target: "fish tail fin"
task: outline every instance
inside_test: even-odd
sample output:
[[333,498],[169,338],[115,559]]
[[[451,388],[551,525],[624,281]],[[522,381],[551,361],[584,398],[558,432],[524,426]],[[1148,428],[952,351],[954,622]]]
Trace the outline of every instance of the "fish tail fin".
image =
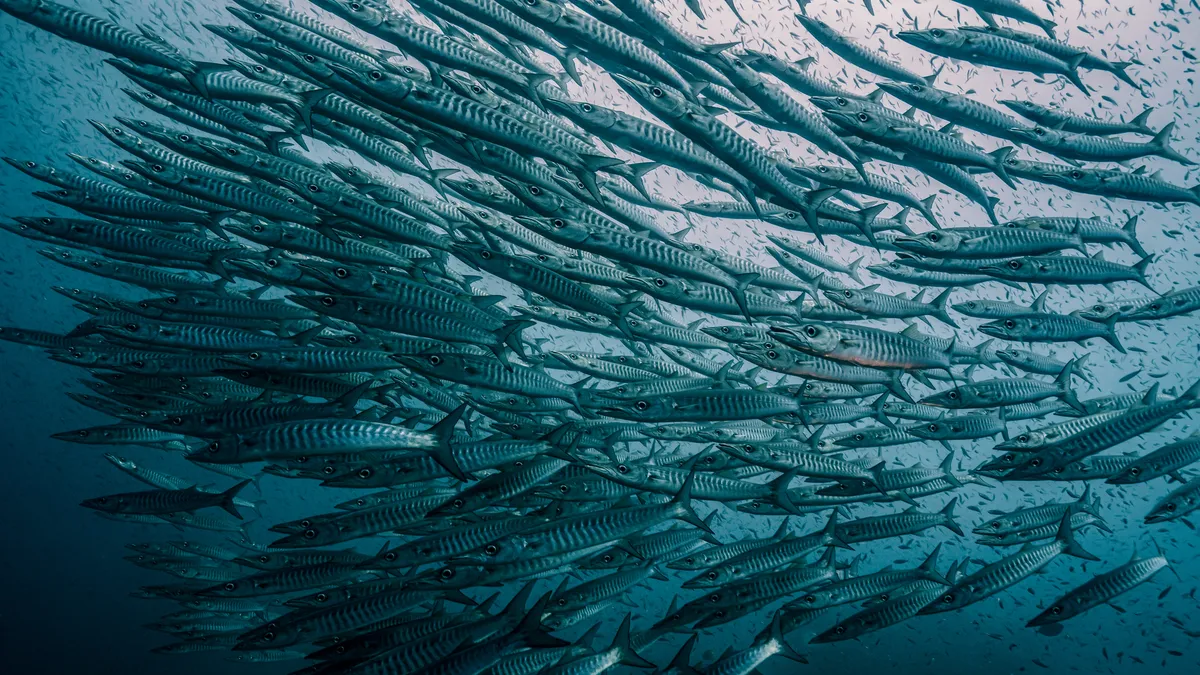
[[894,394],[902,400],[909,403],[915,402],[911,396],[904,388],[900,380],[900,371],[896,370],[891,372],[887,385],[888,391]]
[[866,256],[861,256],[848,265],[848,270],[847,274],[856,282],[861,284],[862,280],[859,276],[859,268],[865,257]]
[[1145,277],[1146,270],[1150,264],[1154,261],[1156,256],[1152,254],[1144,257],[1137,263],[1133,267],[1138,276],[1138,282],[1150,289],[1152,291],[1156,290],[1148,283]]
[[1165,125],[1160,131],[1156,133],[1150,144],[1154,147],[1158,156],[1174,161],[1184,165],[1194,165],[1195,162],[1182,155],[1170,147],[1169,142],[1176,123],[1173,121]]
[[782,611],[777,611],[773,616],[770,625],[767,630],[773,642],[778,645],[780,649],[779,654],[792,661],[803,664],[810,663],[806,657],[798,652],[785,640],[782,628]]
[[1188,401],[1195,402],[1200,402],[1200,381],[1196,381],[1181,397]]
[[687,466],[689,473],[680,490],[673,499],[678,508],[679,514],[677,518],[709,534],[714,534],[707,522],[699,518],[692,505],[692,494],[696,477],[695,462],[699,459],[698,455],[690,461]]
[[1086,57],[1086,53],[1081,53],[1067,60],[1068,71],[1063,74],[1068,80],[1086,95],[1090,97],[1090,91],[1082,81],[1079,74],[1079,68]]
[[995,208],[999,205],[1000,201],[998,197],[986,196],[986,204],[984,208],[989,217],[989,218],[993,225],[998,226],[1000,225],[999,221],[995,213]]
[[924,575],[937,581],[945,582],[945,578],[937,571],[937,564],[943,544],[939,543],[921,564],[918,568]]
[[730,289],[741,311],[742,311],[748,322],[753,323],[753,319],[750,313],[746,296],[746,288],[757,281],[760,275],[752,272],[742,274],[732,275],[735,282],[734,288]]
[[565,73],[578,85],[582,85],[578,70],[575,62],[580,53],[578,49],[571,48],[566,48],[557,59],[563,67]]
[[1067,363],[1056,379],[1057,383],[1062,391],[1060,398],[1066,403],[1074,409],[1086,415],[1086,410],[1079,400],[1074,390],[1071,385],[1071,379],[1075,374],[1080,359],[1076,358]]
[[965,536],[963,531],[954,518],[954,510],[958,502],[958,498],[954,497],[950,501],[939,513],[944,516],[945,521],[941,524],[959,536]]
[[[1147,108],[1128,123],[1132,126],[1137,128],[1139,132],[1153,136],[1158,134],[1154,131],[1149,127],[1149,117],[1156,110],[1153,108]],[[1124,66],[1132,65],[1125,61]]]
[[670,662],[663,672],[673,672],[685,675],[699,675],[700,671],[691,665],[691,658],[694,647],[699,637],[698,633],[692,633]]
[[633,649],[630,642],[630,628],[631,616],[627,614],[622,622],[610,647],[610,651],[619,654],[619,663],[639,668],[656,668],[655,664],[648,661],[636,653]]
[[1135,253],[1144,258],[1150,256],[1143,247],[1138,238],[1136,229],[1140,219],[1140,214],[1133,214],[1121,228],[1127,239],[1126,243]]
[[945,62],[942,62],[934,72],[929,75],[922,78],[928,86],[933,86],[944,69],[945,65]]
[[987,154],[994,160],[991,168],[998,177],[1008,186],[1015,189],[1016,185],[1006,170],[1005,162],[1014,151],[1013,146],[1005,146]]
[[470,479],[458,463],[453,454],[451,444],[455,427],[470,405],[464,403],[452,411],[444,418],[427,431],[434,436],[434,447],[428,451],[433,458],[454,477],[465,482]]
[[1057,39],[1054,30],[1057,26],[1056,22],[1049,19],[1042,19],[1038,18],[1037,24],[1052,40]]
[[[1127,350],[1122,344],[1115,330],[1116,323],[1119,316],[1115,315],[1106,320],[1106,333],[1104,338],[1115,349],[1122,354],[1126,354]],[[1076,361],[1081,362],[1089,356],[1086,354]],[[1078,367],[1082,363],[1077,363]]]
[[958,328],[958,324],[954,320],[949,314],[947,310],[947,305],[950,294],[955,289],[947,288],[934,299],[931,304],[935,311],[935,316],[945,323],[953,327]]
[[1063,553],[1087,560],[1097,561],[1100,559],[1085,549],[1076,542],[1071,524],[1072,513],[1069,510],[1063,517],[1061,521],[1055,538],[1063,543]]
[[942,472],[942,478],[955,487],[963,487],[961,482],[953,473],[955,454],[952,450],[941,463],[939,466]]
[[933,212],[933,206],[937,197],[936,193],[918,202],[920,205],[918,209],[925,219],[936,229],[942,229]]
[[1141,87],[1127,72],[1127,68],[1134,65],[1141,65],[1137,60],[1125,61],[1111,62],[1109,71],[1120,80],[1141,91]]
[[841,539],[837,530],[838,523],[839,509],[835,508],[831,513],[830,517],[821,533],[830,541],[829,545],[850,550],[851,546]]
[[252,478],[240,482],[222,493],[221,494],[221,500],[219,506],[232,515],[240,520],[244,519],[237,509],[234,500],[237,494],[245,487],[252,482]]

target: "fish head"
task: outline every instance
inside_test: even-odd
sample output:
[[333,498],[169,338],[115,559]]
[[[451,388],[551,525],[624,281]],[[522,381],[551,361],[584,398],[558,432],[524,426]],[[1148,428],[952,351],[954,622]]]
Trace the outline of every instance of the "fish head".
[[1099,301],[1085,308],[1072,312],[1073,315],[1095,322],[1103,323],[1114,317],[1125,317],[1138,308],[1141,303],[1140,301]]
[[1157,504],[1145,518],[1145,524],[1153,524],[1172,520],[1186,513],[1190,507],[1188,502],[1194,498],[1176,492],[1169,495]]
[[500,4],[517,14],[529,20],[536,25],[551,25],[556,23],[565,15],[565,8],[561,3],[554,0],[499,0]]
[[360,28],[380,26],[388,20],[390,11],[386,4],[382,4],[369,0],[313,0],[313,4],[342,18]]
[[359,70],[333,62],[326,62],[326,66],[344,80],[355,87],[385,100],[401,100],[408,96],[413,90],[414,84],[413,80],[399,74],[389,72],[383,69]]
[[1029,119],[1034,119],[1041,116],[1042,106],[1030,100],[1006,99],[998,99],[996,102]]
[[802,351],[819,355],[829,353],[835,350],[841,341],[841,336],[836,327],[826,325],[813,322],[801,322],[793,328],[771,327],[771,335],[786,345]]
[[256,154],[248,150],[245,146],[220,139],[208,137],[196,137],[193,142],[199,149],[222,164],[244,169],[258,166],[266,168],[264,164]]
[[686,285],[683,281],[665,276],[644,277],[628,275],[623,277],[624,281],[634,288],[647,293],[655,297],[671,297],[675,298],[687,296],[688,291]]
[[[556,242],[576,243],[584,241],[593,235],[594,229],[565,215],[561,216],[557,215],[547,217],[523,216],[514,216],[513,220],[532,231]],[[602,236],[602,233],[596,235]]]
[[967,396],[965,395],[963,390],[958,387],[955,387],[948,390],[936,393],[921,399],[919,402],[924,405],[947,408],[952,408],[963,407],[966,403]]
[[656,116],[663,120],[678,119],[695,109],[692,103],[680,92],[664,83],[643,81],[618,73],[610,73],[611,77],[632,97]]
[[1140,483],[1146,480],[1142,477],[1146,472],[1146,468],[1141,461],[1135,461],[1122,469],[1114,475],[1107,479],[1106,483],[1119,485]]
[[700,331],[709,336],[732,343],[740,343],[749,340],[754,340],[762,337],[763,333],[762,329],[749,326],[731,325],[725,325],[700,327]]
[[503,197],[504,193],[502,186],[490,180],[484,180],[473,178],[443,178],[442,183],[472,201],[487,205],[498,203],[498,199]]
[[549,110],[566,116],[580,126],[586,129],[608,129],[615,125],[619,119],[616,112],[610,109],[587,102],[583,102],[554,98],[546,98],[542,100]]
[[[978,328],[980,332],[991,337],[1012,340],[1017,340],[1023,335],[1028,335],[1029,331],[1026,330],[1030,323],[1017,317],[1009,318],[992,321],[984,324]],[[1003,360],[1004,356],[997,355]]]
[[990,276],[1021,280],[1025,280],[1025,278],[1034,274],[1036,265],[1031,261],[1025,258],[1013,258],[1001,263],[980,266],[979,271]]
[[927,232],[906,236],[899,237],[893,241],[894,245],[904,250],[921,255],[954,253],[966,237],[962,234],[948,230],[932,230]]
[[79,504],[83,507],[107,513],[122,513],[128,507],[128,503],[125,498],[118,496],[103,496],[84,500]]
[[[497,181],[519,199],[539,214],[553,214],[557,215],[568,206],[565,198],[545,186],[530,182],[515,180],[506,176],[497,176]],[[477,148],[484,147],[471,140],[470,145]]]
[[[370,271],[350,265],[312,259],[297,263],[298,267],[302,270],[307,278],[327,286],[340,292],[353,294],[368,293],[376,286],[376,279]],[[246,238],[255,239],[251,235]]]
[[0,5],[0,9],[16,17],[22,17],[29,16],[42,9],[48,6],[53,7],[50,3],[43,2],[42,0],[4,0]]
[[1009,129],[1009,133],[1024,140],[1034,146],[1058,146],[1065,138],[1062,133],[1040,125],[1036,125],[1032,127],[1014,127]]
[[251,443],[244,444],[242,438],[234,433],[218,438],[209,440],[206,445],[187,454],[186,457],[191,461],[202,463],[235,463],[244,456],[243,447],[248,450],[253,447]]
[[896,33],[896,38],[906,43],[926,51],[931,51],[935,53],[940,49],[959,47],[969,40],[969,33],[951,29],[932,28],[924,30],[901,31]]
[[442,72],[442,77],[451,90],[463,97],[471,99],[493,108],[503,103],[502,99],[479,80],[461,71],[448,71]]

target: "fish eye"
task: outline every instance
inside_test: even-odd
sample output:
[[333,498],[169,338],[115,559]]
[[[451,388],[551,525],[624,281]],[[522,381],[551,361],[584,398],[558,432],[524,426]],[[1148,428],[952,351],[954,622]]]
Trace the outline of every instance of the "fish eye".
[[910,86],[910,90],[914,92],[919,93],[924,90],[924,87],[920,85],[914,84],[911,85]]
[[1168,504],[1167,504],[1166,508],[1170,511],[1174,511],[1177,509],[1177,505],[1173,502]]
[[664,94],[663,90],[657,87],[655,87],[651,89],[651,95],[657,98],[661,98]]
[[948,604],[953,602],[955,598],[954,594],[948,593],[941,598],[942,602]]
[[846,290],[844,293],[845,297],[849,298],[853,297],[853,292],[850,290]]
[[358,11],[361,10],[361,5],[358,3],[350,3],[349,7],[354,11]]
[[718,577],[719,576],[716,571],[711,571],[705,575],[707,579],[711,581],[715,581]]
[[175,416],[170,419],[171,425],[179,426],[183,424],[183,417]]
[[1134,476],[1136,476],[1140,474],[1141,473],[1141,469],[1137,467],[1132,467],[1129,469],[1129,473]]
[[320,299],[320,303],[324,306],[331,307],[336,304],[336,300],[330,296],[325,296]]
[[816,169],[821,173],[827,173],[829,172],[829,168],[825,166],[820,166]]
[[1005,320],[1004,325],[1006,328],[1011,329],[1015,328],[1015,321],[1014,321],[1010,319],[1009,320]]
[[1041,136],[1045,136],[1046,132],[1043,128],[1039,127],[1035,127],[1033,131],[1036,135]]
[[313,55],[309,54],[304,54],[302,58],[307,62],[310,63],[315,63],[316,59]]
[[346,278],[349,274],[347,270],[344,268],[339,267],[334,270],[334,275],[339,278],[342,279]]
[[862,433],[858,433],[853,436],[854,440],[859,441],[861,441],[865,440],[865,437]]
[[839,635],[843,634],[845,633],[847,629],[843,625],[839,625],[834,628],[834,632]]
[[28,168],[34,168],[38,166],[36,162],[32,161],[28,161],[25,163]]
[[322,592],[318,594],[314,597],[315,600],[322,603],[327,601],[329,597],[327,593]]
[[265,228],[260,224],[254,224],[251,229],[255,232],[258,233],[264,232]]
[[357,474],[359,478],[364,479],[368,479],[374,474],[370,468],[364,468],[359,470]]
[[270,258],[265,261],[266,265],[271,268],[276,268],[279,264],[279,260],[272,258]]
[[1063,609],[1060,605],[1056,605],[1050,608],[1050,610],[1052,614],[1058,615],[1062,613]]
[[451,568],[443,568],[439,573],[440,577],[445,580],[449,580],[455,576],[455,571]]
[[310,193],[315,193],[320,192],[320,187],[315,184],[309,184],[307,187]]
[[125,324],[125,329],[130,332],[135,332],[139,330],[139,325],[135,323]]
[[938,38],[942,38],[945,34],[944,30],[939,29],[935,29],[929,32],[933,37]]
[[952,400],[956,399],[960,396],[959,395],[957,391],[950,391],[947,395],[948,398]]
[[940,240],[940,235],[935,232],[927,234],[927,239],[932,242],[936,242]]
[[257,20],[261,20],[265,17],[260,13],[256,12],[252,14],[252,17]]
[[330,466],[326,466],[322,470],[324,474],[328,475],[332,475],[335,471],[334,467]]
[[254,68],[255,72],[262,73],[266,72],[266,68],[260,65],[255,65]]
[[1013,261],[1009,261],[1008,266],[1011,269],[1016,270],[1021,268],[1022,262],[1015,260],[1011,260]]
[[592,105],[588,103],[581,104],[581,110],[586,113],[590,113],[594,109]]
[[868,122],[870,118],[865,112],[861,112],[855,117],[861,122]]
[[635,408],[640,411],[644,411],[649,408],[649,404],[645,401],[636,401]]
[[480,255],[480,257],[486,260],[491,259],[492,255],[491,251],[486,250],[482,250],[479,255]]
[[429,358],[430,364],[436,366],[441,364],[442,360],[439,356],[434,355]]
[[805,328],[805,333],[810,337],[816,337],[818,330],[813,326],[809,326]]
[[930,423],[932,424],[928,425],[928,430],[931,432],[937,432],[939,428],[938,424],[934,423]]
[[378,71],[371,71],[368,76],[373,80],[378,81],[383,78],[383,74]]
[[161,172],[165,171],[165,167],[163,165],[159,164],[155,164],[151,166],[151,169],[156,172]]
[[561,228],[565,227],[565,222],[561,219],[553,219],[551,222],[552,225],[557,228]]
[[848,101],[844,98],[839,96],[835,98],[835,102],[838,106],[843,107],[848,106]]
[[317,534],[316,530],[312,529],[307,529],[303,532],[303,536],[307,539],[311,539],[316,538]]
[[771,350],[767,352],[767,354],[768,358],[773,359],[774,359],[778,358],[778,354],[775,350]]
[[662,288],[666,286],[667,284],[665,280],[661,278],[655,278],[654,283],[657,287]]
[[471,88],[472,92],[478,94],[482,93],[483,89],[478,85],[473,85]]
[[460,508],[464,505],[464,501],[461,499],[457,499],[453,500],[452,505],[456,508]]
[[1079,171],[1078,170],[1074,170],[1070,172],[1069,176],[1074,179],[1078,179],[1082,178],[1083,174]]

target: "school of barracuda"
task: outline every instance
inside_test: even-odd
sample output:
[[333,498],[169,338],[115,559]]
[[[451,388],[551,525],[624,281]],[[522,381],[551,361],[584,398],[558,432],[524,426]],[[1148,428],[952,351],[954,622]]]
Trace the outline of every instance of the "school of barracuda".
[[[1076,343],[1123,353],[1122,322],[1164,322],[1200,309],[1200,288],[1154,293],[1134,214],[1125,223],[1069,212],[1002,222],[996,207],[1028,181],[1125,202],[1200,206],[1200,187],[1184,188],[1126,163],[1148,157],[1193,164],[1172,148],[1165,110],[1120,120],[1075,115],[1047,102],[1006,100],[1007,112],[938,86],[938,73],[912,72],[801,6],[781,19],[866,76],[861,94],[809,74],[806,65],[737,44],[708,44],[676,27],[648,0],[412,0],[408,8],[376,0],[318,0],[299,10],[275,0],[236,0],[230,24],[205,26],[229,44],[226,63],[195,62],[150,29],[128,28],[47,0],[0,0],[0,9],[40,29],[105,53],[146,115],[91,123],[124,153],[107,159],[70,153],[56,166],[6,156],[10,166],[50,185],[37,195],[77,215],[12,214],[4,229],[39,243],[48,259],[128,286],[123,295],[56,287],[87,316],[66,335],[5,326],[0,335],[87,371],[71,400],[116,418],[113,424],[60,433],[59,439],[93,445],[142,445],[182,454],[232,487],[218,489],[107,453],[114,466],[149,487],[82,502],[106,518],[228,533],[229,539],[130,543],[133,564],[175,577],[140,593],[181,605],[153,627],[176,637],[162,653],[230,650],[241,661],[310,660],[298,673],[597,674],[619,666],[656,668],[638,652],[680,633],[679,655],[659,672],[746,675],[776,654],[805,663],[788,635],[815,625],[811,644],[851,639],[921,615],[961,609],[1020,583],[1064,554],[1094,561],[1079,533],[1110,529],[1088,483],[1066,499],[999,515],[973,529],[994,562],[940,561],[938,543],[918,567],[865,570],[847,553],[870,542],[940,528],[964,537],[954,511],[963,494],[1013,481],[1164,482],[1146,524],[1182,518],[1200,506],[1200,480],[1180,473],[1200,458],[1200,436],[1188,436],[1142,455],[1102,454],[1200,406],[1200,385],[1081,400],[1075,389],[1089,377],[1085,355],[1068,361],[1023,348],[1033,343]],[[1136,90],[1138,62],[1113,62],[1055,39],[1054,24],[1015,0],[958,0],[984,23],[900,30],[893,37],[949,62],[1042,75],[1087,93],[1089,80],[1114,77]],[[265,475],[347,491],[336,511],[269,525],[274,541],[245,534],[246,486]],[[1130,591],[1169,565],[1163,553],[1132,552],[1061,598],[1044,597],[1028,624],[1044,630]],[[760,233],[778,268],[686,240],[694,217]],[[691,654],[699,633],[748,616],[761,630],[754,642],[703,664]],[[937,204],[894,177],[912,169],[976,204],[976,212],[940,223]],[[803,139],[824,153],[824,162],[802,164],[735,131],[744,121]],[[714,199],[680,204],[642,183],[662,166],[708,187]],[[831,240],[884,253],[871,274],[913,287],[913,294],[883,294]],[[774,536],[738,540],[722,534],[721,519],[783,517]],[[1001,438],[991,459],[969,471],[956,462],[956,443]],[[665,615],[635,614],[639,586],[678,590]],[[972,297],[984,283],[1043,292],[1028,305]],[[1095,307],[1056,314],[1052,287],[1081,286]],[[596,354],[561,350],[554,339],[582,332],[608,346]],[[602,79],[630,113],[600,105],[577,85]],[[888,459],[888,447],[920,444],[931,460],[907,467]],[[1148,288],[1139,299],[1112,301],[1103,292],[1125,281]],[[851,506],[894,504],[892,513],[848,520]],[[317,142],[362,162],[314,160]],[[1132,251],[1137,265],[1105,261],[1103,247]],[[995,138],[995,151],[976,145],[953,127]],[[918,502],[947,492],[943,509]]]

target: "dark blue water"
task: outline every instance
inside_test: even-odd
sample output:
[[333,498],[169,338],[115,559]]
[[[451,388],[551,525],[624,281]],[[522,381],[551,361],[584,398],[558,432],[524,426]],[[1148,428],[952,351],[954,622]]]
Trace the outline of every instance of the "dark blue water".
[[[229,664],[221,653],[161,657],[148,651],[171,640],[142,626],[175,607],[167,601],[134,599],[131,590],[169,579],[123,562],[126,542],[218,537],[104,520],[77,506],[81,499],[141,488],[102,459],[106,450],[203,482],[218,480],[174,456],[148,449],[73,445],[50,439],[50,434],[109,421],[63,396],[80,374],[30,348],[0,342],[0,467],[0,670],[16,673],[285,673],[297,664]],[[1200,651],[1185,631],[1200,631],[1195,591],[1200,568],[1194,527],[1185,522],[1145,527],[1141,518],[1170,487],[1162,481],[1129,487],[1094,485],[1113,535],[1091,532],[1080,538],[1102,563],[1061,557],[1032,579],[964,611],[919,618],[856,642],[807,646],[809,631],[794,632],[790,641],[813,662],[808,667],[772,660],[767,672],[1007,673],[1032,672],[1196,673]],[[1094,97],[1030,76],[948,65],[940,85],[987,100],[1028,97],[1041,102],[1058,101],[1076,111],[1131,118],[1145,106],[1157,107],[1154,126],[1177,120],[1174,148],[1200,157],[1195,55],[1200,47],[1196,2],[1117,1],[1106,3],[1063,3],[1053,6],[1064,38],[1114,59],[1139,57],[1146,98],[1101,72],[1087,75]],[[116,160],[121,155],[85,122],[148,114],[118,91],[126,83],[93,52],[0,16],[0,154],[70,166],[66,151]],[[1144,211],[1140,235],[1145,248],[1157,254],[1149,279],[1160,292],[1200,284],[1197,207],[1156,208],[1083,196],[1026,183],[1011,192],[989,177],[983,182],[1002,197],[1001,218],[1035,215],[1103,215],[1122,221],[1126,212]],[[1081,398],[1144,389],[1154,382],[1179,391],[1200,378],[1198,320],[1182,317],[1147,325],[1121,325],[1121,340],[1133,349],[1123,357],[1101,343],[1056,349],[1058,355],[1090,353],[1097,387],[1080,389]],[[0,324],[66,332],[83,317],[49,287],[78,285],[120,293],[118,286],[68,270],[40,257],[35,244],[4,233],[0,240]],[[868,81],[795,32],[791,2],[737,3],[753,25],[733,29],[732,14],[708,0],[712,18],[701,26],[677,3],[663,1],[664,10],[712,42],[743,38],[750,47],[769,46],[795,58],[814,53],[820,69],[842,85],[866,91]],[[1051,639],[1023,627],[1040,604],[1139,553],[1148,554],[1160,544],[1174,569],[1117,601],[1123,612],[1104,606],[1067,623],[1065,633]],[[808,10],[850,34],[877,44],[918,72],[930,71],[928,57],[886,36],[886,28],[937,25],[979,22],[970,11],[950,3],[896,1],[870,17],[859,3],[847,1],[810,3]],[[80,0],[72,4],[129,26],[145,23],[197,56],[218,60],[227,55],[199,24],[233,21],[217,4],[122,3]],[[987,519],[986,511],[1069,499],[1083,484],[997,484],[960,490],[960,520],[965,528]],[[859,546],[865,572],[890,564],[914,566],[940,541],[945,542],[944,562],[958,556],[994,561],[998,553],[939,529],[922,536]],[[262,482],[262,521],[273,522],[323,511],[346,495],[269,477]],[[770,262],[761,250],[762,232],[700,218],[693,239]],[[0,168],[0,215],[34,215],[54,210],[29,195],[43,186],[5,166]],[[765,621],[763,614],[705,634],[696,651],[706,663],[730,645],[746,646]],[[1144,296],[1144,289],[1121,283],[1115,290],[1059,288],[1051,293],[1051,310],[1067,312],[1099,299]],[[1145,452],[1193,432],[1196,423],[1185,416],[1110,452]],[[719,533],[725,540],[773,531],[779,520],[740,516],[731,511],[721,516]],[[662,616],[674,590],[667,585],[631,595],[641,627]],[[946,225],[983,224],[982,214],[955,194],[939,196],[939,214]],[[696,184],[660,171],[652,182],[660,193],[680,202],[703,195]],[[634,110],[590,67],[580,96]],[[891,462],[937,461],[942,450],[918,445],[885,452]],[[1145,163],[1178,184],[1195,185],[1197,172],[1156,160]],[[964,468],[980,463],[991,447],[987,441],[956,445]],[[955,300],[978,294],[1029,303],[1032,292],[957,291]],[[792,155],[809,151],[768,134],[746,131]],[[664,664],[681,639],[659,642],[647,656]],[[821,524],[815,515],[792,525],[795,532],[811,531]],[[856,517],[898,510],[890,506],[854,509]],[[1105,251],[1108,258],[1133,263],[1128,251]],[[927,181],[909,173],[921,195],[931,193]],[[922,502],[926,509],[940,509],[949,495]],[[604,618],[615,625],[622,614],[610,611]],[[831,625],[832,618],[814,623],[817,632]],[[834,246],[848,261],[857,252]],[[883,291],[904,290],[885,281]]]

